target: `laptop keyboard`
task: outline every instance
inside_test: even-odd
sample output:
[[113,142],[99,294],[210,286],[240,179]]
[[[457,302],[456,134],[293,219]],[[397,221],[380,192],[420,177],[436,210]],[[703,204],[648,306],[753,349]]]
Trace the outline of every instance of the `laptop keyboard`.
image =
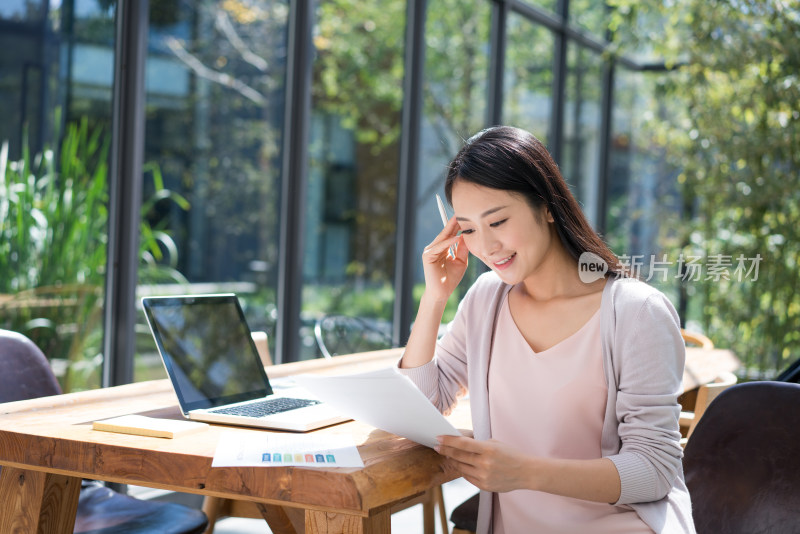
[[291,398],[276,398],[274,399],[267,399],[263,401],[239,406],[219,408],[214,410],[209,411],[213,413],[252,417],[261,417],[313,405],[320,404],[320,401],[307,399]]

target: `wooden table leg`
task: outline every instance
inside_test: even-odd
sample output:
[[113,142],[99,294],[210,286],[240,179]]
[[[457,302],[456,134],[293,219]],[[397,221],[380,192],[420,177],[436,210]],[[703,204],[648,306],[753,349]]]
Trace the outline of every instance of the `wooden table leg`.
[[40,534],[69,534],[73,532],[81,484],[80,478],[4,466],[0,472],[0,528],[0,532]]
[[[302,522],[302,515],[298,519],[297,512],[290,508],[277,505],[260,503],[255,503],[268,525],[273,534],[304,534]],[[298,510],[301,515],[303,510]]]
[[340,513],[336,513],[314,510],[306,510],[305,517],[305,534],[390,534],[391,526],[390,508],[386,508],[382,511],[366,517]]

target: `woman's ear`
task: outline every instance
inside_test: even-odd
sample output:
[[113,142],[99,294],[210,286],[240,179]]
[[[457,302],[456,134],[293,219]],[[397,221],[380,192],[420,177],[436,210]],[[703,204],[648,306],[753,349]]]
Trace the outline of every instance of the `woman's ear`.
[[545,216],[545,220],[549,223],[555,223],[554,218],[550,210],[546,206],[544,214]]

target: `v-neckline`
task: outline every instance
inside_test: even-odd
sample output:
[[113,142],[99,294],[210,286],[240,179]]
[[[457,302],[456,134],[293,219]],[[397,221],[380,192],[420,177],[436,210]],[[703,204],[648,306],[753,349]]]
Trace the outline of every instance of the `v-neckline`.
[[503,305],[504,311],[513,325],[516,332],[530,351],[533,356],[540,356],[545,354],[568,342],[583,332],[595,319],[599,319],[599,315],[602,308],[602,304],[577,330],[554,344],[544,349],[538,351],[533,348],[523,334],[511,312],[509,300],[510,291],[505,294],[505,301]]

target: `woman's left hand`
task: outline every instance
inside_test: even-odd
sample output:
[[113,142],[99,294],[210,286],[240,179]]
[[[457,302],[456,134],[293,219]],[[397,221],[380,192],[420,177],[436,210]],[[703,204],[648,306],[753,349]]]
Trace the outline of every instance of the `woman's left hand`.
[[440,444],[436,449],[440,454],[448,458],[454,468],[467,480],[482,490],[494,492],[504,492],[520,489],[531,489],[531,457],[525,455],[508,445],[494,440],[480,441],[467,437],[445,436],[438,436]]

